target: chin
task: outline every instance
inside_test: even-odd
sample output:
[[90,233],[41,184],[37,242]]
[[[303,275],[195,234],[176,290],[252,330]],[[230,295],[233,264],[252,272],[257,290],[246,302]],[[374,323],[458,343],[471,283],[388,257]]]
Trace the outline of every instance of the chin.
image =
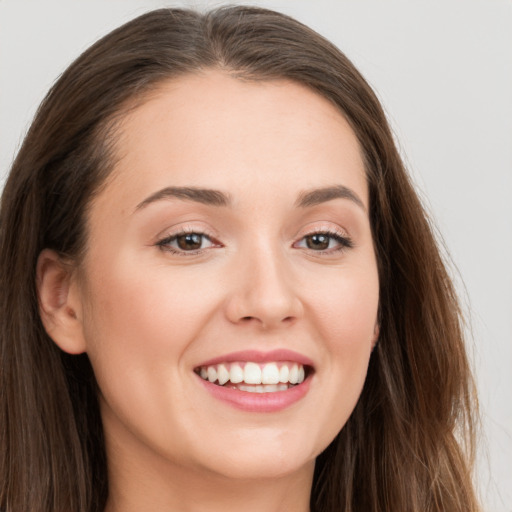
[[217,474],[229,479],[240,480],[250,480],[281,479],[305,471],[313,471],[314,467],[315,459],[300,459],[296,457],[293,461],[288,459],[284,461],[279,458],[274,459],[270,456],[264,458],[262,457],[249,459],[245,457],[242,458],[238,457],[234,460],[225,460],[216,467],[212,467],[209,469]]
[[328,444],[328,440],[319,446],[310,438],[302,438],[289,432],[280,434],[273,439],[269,439],[268,432],[264,435],[255,428],[251,435],[252,439],[247,441],[240,439],[241,443],[234,442],[228,450],[209,454],[205,465],[212,471],[227,478],[240,479],[271,479],[282,478],[306,470],[313,470],[316,457]]

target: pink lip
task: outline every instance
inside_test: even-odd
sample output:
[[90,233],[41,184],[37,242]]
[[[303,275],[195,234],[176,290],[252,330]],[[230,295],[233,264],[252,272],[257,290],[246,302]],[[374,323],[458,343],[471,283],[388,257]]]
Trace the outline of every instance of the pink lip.
[[[290,406],[305,396],[309,390],[313,375],[309,374],[303,382],[286,390],[267,393],[252,393],[214,384],[197,376],[204,388],[216,398],[236,408],[249,412],[277,412]],[[240,351],[222,355],[203,362],[196,367],[201,367],[232,362],[252,362],[259,363],[284,361],[300,363],[305,366],[314,367],[312,360],[302,354],[286,349],[277,349],[266,352],[252,350]]]
[[251,393],[217,385],[205,380],[198,376],[197,377],[204,387],[209,392],[216,398],[236,408],[249,412],[256,412],[267,413],[280,411],[290,406],[298,401],[306,395],[309,389],[312,376],[310,375],[300,384],[292,387],[285,391],[280,391],[268,393]]
[[208,366],[228,362],[252,362],[259,363],[285,361],[296,362],[306,366],[310,366],[313,367],[313,362],[308,358],[303,355],[293,351],[285,349],[279,349],[267,352],[264,352],[253,350],[240,351],[227,354],[217,357],[201,363],[197,367]]

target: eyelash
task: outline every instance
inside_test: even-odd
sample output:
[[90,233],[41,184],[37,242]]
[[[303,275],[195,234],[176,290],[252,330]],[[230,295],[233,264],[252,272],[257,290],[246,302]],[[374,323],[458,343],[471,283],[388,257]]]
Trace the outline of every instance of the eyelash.
[[178,240],[181,237],[188,235],[197,235],[203,239],[207,239],[212,243],[212,247],[221,247],[222,245],[214,241],[213,237],[205,232],[191,229],[186,229],[168,236],[167,236],[155,244],[162,250],[174,254],[181,256],[191,256],[199,254],[207,248],[201,248],[194,250],[190,250],[178,249],[170,246],[171,243]]
[[[318,236],[325,236],[336,241],[339,244],[338,247],[332,248],[328,248],[323,250],[319,250],[309,249],[313,254],[318,255],[330,254],[334,253],[338,253],[343,251],[354,247],[354,244],[351,238],[335,230],[325,229],[319,231],[315,231],[303,236],[298,242],[301,242],[309,237]],[[295,242],[294,246],[297,244]]]
[[[210,247],[193,250],[178,249],[169,245],[176,241],[181,237],[188,235],[197,235],[203,240],[205,239],[212,243],[211,247],[222,247],[222,245],[214,240],[212,236],[204,232],[196,230],[189,230],[187,229],[168,236],[157,242],[156,244],[161,250],[181,256],[191,256],[199,254]],[[341,252],[354,246],[352,239],[337,231],[326,229],[312,232],[305,235],[297,242],[292,245],[298,248],[296,244],[306,240],[308,237],[319,236],[326,236],[336,241],[339,245],[337,248],[329,248],[322,250],[316,250],[309,248],[306,249],[316,255],[328,254]]]

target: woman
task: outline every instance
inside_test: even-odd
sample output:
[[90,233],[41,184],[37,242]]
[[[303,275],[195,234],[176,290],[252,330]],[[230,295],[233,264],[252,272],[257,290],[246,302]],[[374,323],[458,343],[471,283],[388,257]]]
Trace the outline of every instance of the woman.
[[6,511],[256,510],[371,511],[385,510],[478,511],[471,482],[473,397],[456,299],[425,214],[404,170],[384,115],[373,92],[345,56],[316,33],[284,15],[257,8],[222,8],[205,15],[186,10],[166,9],[145,14],[104,37],[75,61],[57,82],[41,106],[9,175],[1,204],[1,404],[3,416],[0,505]]

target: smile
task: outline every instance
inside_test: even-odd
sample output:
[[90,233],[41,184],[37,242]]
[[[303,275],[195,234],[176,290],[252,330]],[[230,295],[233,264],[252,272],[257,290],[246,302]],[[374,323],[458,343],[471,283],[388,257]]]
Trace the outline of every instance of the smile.
[[255,350],[248,350],[230,353],[202,362],[193,369],[199,384],[211,397],[229,406],[246,412],[257,413],[278,413],[299,402],[307,396],[312,383],[315,371],[313,361],[304,355],[287,349],[278,349],[268,352],[263,352]]
[[306,376],[306,370],[303,364],[292,362],[269,362],[265,363],[247,362],[225,362],[225,363],[206,365],[196,368],[195,372],[204,380],[214,384],[242,391],[257,393],[272,393],[280,391],[285,391],[292,387],[302,383]]

